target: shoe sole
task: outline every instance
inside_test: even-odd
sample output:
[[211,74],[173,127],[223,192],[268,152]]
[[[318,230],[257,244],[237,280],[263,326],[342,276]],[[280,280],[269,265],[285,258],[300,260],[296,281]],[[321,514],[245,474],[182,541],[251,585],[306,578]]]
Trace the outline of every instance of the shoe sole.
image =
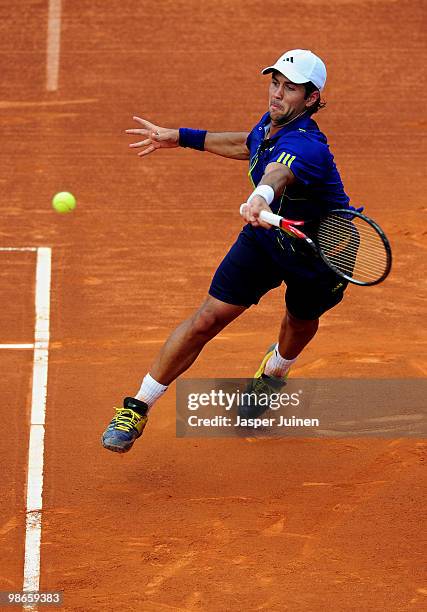
[[105,449],[118,453],[122,453],[122,454],[127,452],[132,448],[133,444],[133,441],[128,447],[118,446],[107,442],[102,439],[102,445]]

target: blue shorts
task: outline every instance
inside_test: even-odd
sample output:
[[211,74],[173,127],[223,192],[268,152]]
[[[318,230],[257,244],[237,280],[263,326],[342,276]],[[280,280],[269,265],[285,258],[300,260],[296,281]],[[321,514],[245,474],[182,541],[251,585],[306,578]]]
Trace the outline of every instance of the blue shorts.
[[246,225],[216,271],[209,290],[211,296],[226,303],[248,307],[259,302],[262,296],[272,289],[278,287],[284,282],[287,286],[285,296],[286,306],[291,315],[300,319],[311,320],[316,319],[341,301],[348,282],[334,274],[320,259],[309,253],[294,248],[294,239],[286,239],[284,243],[275,229],[265,230]]

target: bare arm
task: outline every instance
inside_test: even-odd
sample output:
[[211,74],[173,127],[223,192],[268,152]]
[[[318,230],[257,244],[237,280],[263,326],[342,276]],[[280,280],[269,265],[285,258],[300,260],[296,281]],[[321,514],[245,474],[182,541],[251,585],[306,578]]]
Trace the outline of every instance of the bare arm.
[[241,160],[249,160],[249,151],[246,145],[246,141],[248,136],[247,132],[209,132],[206,134],[205,145],[205,151],[229,158]]
[[[288,167],[280,163],[272,162],[267,167],[259,185],[269,185],[274,191],[276,199],[281,196],[286,186],[295,182],[296,180],[294,175]],[[243,214],[244,219],[255,227],[258,226],[268,228],[271,226],[259,220],[259,215],[262,210],[266,210],[272,212],[266,201],[262,196],[257,195],[251,199],[250,203],[244,207]]]
[[[130,144],[130,148],[143,148],[138,154],[141,157],[153,152],[161,148],[174,148],[179,146],[179,130],[172,128],[163,128],[139,117],[132,117],[141,127],[126,130],[126,134],[133,134],[142,136],[143,140]],[[229,158],[245,160],[249,159],[249,151],[246,145],[246,140],[249,133],[243,132],[207,132],[205,142],[205,151]]]

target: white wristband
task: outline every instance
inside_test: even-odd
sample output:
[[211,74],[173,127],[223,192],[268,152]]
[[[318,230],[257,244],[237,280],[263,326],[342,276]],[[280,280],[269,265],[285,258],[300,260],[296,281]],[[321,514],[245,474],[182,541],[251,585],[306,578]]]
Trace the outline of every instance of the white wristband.
[[255,189],[249,197],[248,196],[247,203],[248,203],[256,196],[261,196],[267,203],[269,205],[274,201],[275,195],[274,191],[272,187],[268,185],[258,185]]

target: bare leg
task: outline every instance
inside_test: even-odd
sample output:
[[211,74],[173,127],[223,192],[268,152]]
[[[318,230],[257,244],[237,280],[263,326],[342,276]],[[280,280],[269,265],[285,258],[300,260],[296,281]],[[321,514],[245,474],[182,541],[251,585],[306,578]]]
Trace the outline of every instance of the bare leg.
[[191,366],[201,351],[205,344],[220,332],[220,331],[247,309],[243,306],[236,306],[222,302],[213,297],[209,296],[198,310],[189,318],[179,325],[172,333],[164,344],[153,365],[150,369],[151,376],[158,382],[164,385],[168,385]]
[[304,348],[316,334],[319,324],[319,319],[309,320],[304,320],[295,318],[287,311],[282,321],[279,339],[279,354],[285,359],[293,359],[299,355]]

